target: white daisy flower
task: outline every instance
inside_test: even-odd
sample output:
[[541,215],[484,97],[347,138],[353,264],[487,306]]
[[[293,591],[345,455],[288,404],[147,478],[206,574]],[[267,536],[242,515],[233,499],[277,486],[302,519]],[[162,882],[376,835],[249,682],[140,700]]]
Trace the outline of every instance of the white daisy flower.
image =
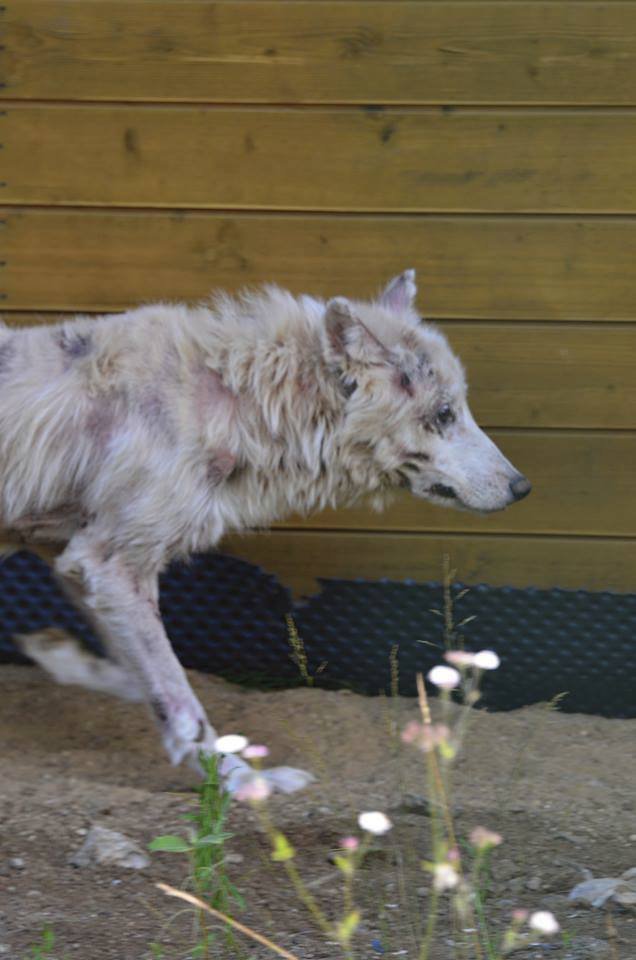
[[455,668],[443,665],[439,665],[432,668],[427,675],[428,680],[436,686],[444,690],[451,690],[458,686],[461,680],[460,674]]
[[392,823],[384,813],[379,811],[368,811],[360,814],[358,818],[358,822],[361,828],[367,832],[377,835],[383,834],[389,831],[392,827]]
[[229,734],[217,738],[213,747],[217,753],[228,754],[238,753],[244,750],[248,745],[248,741],[246,737],[234,734]]
[[494,651],[490,650],[482,650],[475,654],[473,660],[473,664],[480,669],[487,670],[497,669],[500,664],[500,659]]
[[557,933],[560,928],[556,919],[552,913],[548,911],[539,911],[530,915],[528,922],[530,927],[534,930],[544,935],[551,935]]

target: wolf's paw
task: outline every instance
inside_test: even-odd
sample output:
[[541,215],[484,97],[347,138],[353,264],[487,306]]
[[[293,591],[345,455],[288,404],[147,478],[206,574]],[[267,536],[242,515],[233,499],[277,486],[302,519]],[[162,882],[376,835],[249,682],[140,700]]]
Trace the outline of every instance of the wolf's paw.
[[262,770],[256,770],[240,758],[233,755],[226,755],[221,762],[220,770],[224,780],[225,787],[231,794],[239,794],[244,791],[248,784],[256,780],[265,781],[272,792],[278,790],[286,794],[298,791],[315,781],[315,777],[310,773],[301,769],[285,766],[275,767]]
[[18,649],[44,669],[60,684],[79,686],[134,702],[138,702],[144,698],[136,680],[117,664],[109,660],[91,653],[80,641],[63,630],[55,628],[47,628],[30,634],[14,634],[13,639]]
[[235,753],[224,753],[216,748],[218,737],[213,728],[207,723],[203,726],[201,721],[189,709],[181,709],[172,712],[170,729],[164,731],[163,742],[173,764],[177,764],[184,760],[201,776],[206,775],[201,763],[201,754],[219,754],[219,770],[225,790],[234,795],[244,793],[247,798],[250,794],[246,787],[255,781],[266,782],[266,792],[280,791],[287,794],[302,789],[315,780],[314,776],[307,771],[286,766],[257,770]]
[[151,708],[161,727],[163,744],[172,765],[178,765],[185,761],[202,776],[203,770],[199,761],[200,753],[213,754],[217,735],[215,731],[205,719],[201,717],[198,711],[188,705],[172,707],[167,700],[151,704]]

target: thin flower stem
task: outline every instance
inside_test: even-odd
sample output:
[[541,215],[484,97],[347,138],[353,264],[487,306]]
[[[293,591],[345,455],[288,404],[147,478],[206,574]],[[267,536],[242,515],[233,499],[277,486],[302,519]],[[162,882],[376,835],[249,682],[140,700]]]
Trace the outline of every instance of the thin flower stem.
[[235,920],[228,915],[211,907],[197,897],[161,882],[156,884],[157,888],[167,895],[181,899],[206,912],[232,927],[257,942],[265,946],[287,960],[301,960],[298,956],[279,946],[263,935]]
[[[450,844],[455,848],[457,844],[448,801],[435,750],[431,750],[427,755],[429,759],[429,766],[434,782],[435,791],[439,799]],[[432,727],[432,720],[422,674],[418,673],[416,678],[418,694],[418,699],[424,725],[430,728]]]
[[[303,882],[298,871],[290,860],[284,860],[283,865],[294,888],[299,898],[304,904],[319,927],[329,937],[337,935],[320,908],[317,902]],[[276,842],[276,832],[272,823],[265,805],[261,803],[255,803],[254,806],[272,847],[274,850]]]
[[428,960],[431,943],[435,928],[437,916],[437,909],[439,897],[438,891],[433,886],[430,900],[427,924],[419,955],[419,960]]
[[[429,766],[429,771],[432,778],[434,791],[439,800],[443,815],[449,843],[452,847],[457,848],[457,843],[448,798],[440,771],[435,750],[431,750],[427,755]],[[424,724],[430,728],[433,723],[422,674],[417,673],[416,678],[419,706]],[[474,947],[477,960],[483,960],[483,953],[478,932],[474,936]],[[461,861],[458,861],[457,871],[462,877],[463,871]],[[470,915],[474,914],[472,907],[470,907]]]
[[306,888],[295,865],[290,861],[284,861],[283,865],[299,897],[311,914],[316,922],[327,936],[334,936],[335,932],[322,912],[315,899]]

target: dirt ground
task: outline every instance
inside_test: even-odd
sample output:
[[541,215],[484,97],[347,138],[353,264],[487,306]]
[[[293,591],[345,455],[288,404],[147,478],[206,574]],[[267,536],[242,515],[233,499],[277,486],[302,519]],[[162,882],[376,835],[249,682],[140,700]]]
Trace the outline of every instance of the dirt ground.
[[[181,815],[191,809],[194,774],[169,766],[145,710],[73,688],[55,687],[36,668],[2,665],[0,669],[0,954],[12,960],[24,960],[47,924],[56,932],[55,958],[138,960],[150,956],[149,942],[160,941],[167,957],[188,957],[193,921],[153,886],[159,880],[181,885],[188,870],[182,856],[156,853],[145,871],[73,866],[68,862],[93,823],[117,829],[144,846],[156,835],[183,830]],[[467,741],[455,769],[453,794],[458,834],[465,837],[476,824],[496,829],[505,839],[494,855],[486,909],[496,934],[516,907],[553,910],[566,934],[545,945],[532,947],[514,956],[636,960],[636,917],[621,908],[598,910],[569,903],[566,894],[590,872],[595,876],[615,876],[636,865],[635,722],[559,713],[538,705],[508,714],[476,711]],[[398,748],[390,733],[417,716],[414,700],[365,698],[347,692],[301,689],[273,692],[246,690],[209,676],[193,674],[193,682],[219,732],[240,732],[271,747],[271,763],[288,763],[315,771],[319,781],[301,794],[272,801],[272,814],[298,851],[297,863],[312,891],[329,910],[341,909],[340,874],[328,858],[342,836],[355,832],[357,812],[376,808],[388,812],[396,827],[380,841],[360,873],[355,895],[363,908],[363,920],[355,942],[357,959],[385,956],[416,957],[413,930],[425,914],[430,879],[418,864],[428,851],[429,826],[422,759],[410,746]],[[340,949],[315,931],[277,864],[272,863],[252,809],[235,805],[230,823],[229,869],[247,904],[235,915],[305,960],[341,957]],[[442,916],[433,960],[454,958],[452,931]],[[243,940],[232,956],[257,959],[274,955]],[[220,939],[216,956],[226,956]]]

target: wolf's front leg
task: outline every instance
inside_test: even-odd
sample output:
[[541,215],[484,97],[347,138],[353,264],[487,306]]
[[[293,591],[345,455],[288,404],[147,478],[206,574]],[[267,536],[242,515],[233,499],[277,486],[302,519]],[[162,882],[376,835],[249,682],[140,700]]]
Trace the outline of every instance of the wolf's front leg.
[[172,762],[176,764],[198,753],[202,749],[212,750],[216,736],[177,659],[166,635],[159,615],[157,577],[137,576],[120,555],[109,556],[105,544],[83,532],[76,536],[55,563],[56,572],[69,592],[89,615],[112,658],[135,678],[144,700],[148,703],[159,725],[165,747]]
[[[173,764],[186,760],[198,767],[199,752],[214,753],[217,736],[173,651],[162,624],[159,611],[157,577],[139,573],[127,563],[124,556],[111,553],[104,538],[88,531],[83,531],[74,537],[56,562],[55,569],[62,582],[89,615],[112,658],[134,678],[143,698],[149,705],[159,726],[164,745]],[[228,789],[237,790],[252,774],[252,768],[240,757],[226,756],[220,764]],[[271,770],[266,774],[272,785],[288,792],[304,786],[314,778],[304,772],[282,767]]]

